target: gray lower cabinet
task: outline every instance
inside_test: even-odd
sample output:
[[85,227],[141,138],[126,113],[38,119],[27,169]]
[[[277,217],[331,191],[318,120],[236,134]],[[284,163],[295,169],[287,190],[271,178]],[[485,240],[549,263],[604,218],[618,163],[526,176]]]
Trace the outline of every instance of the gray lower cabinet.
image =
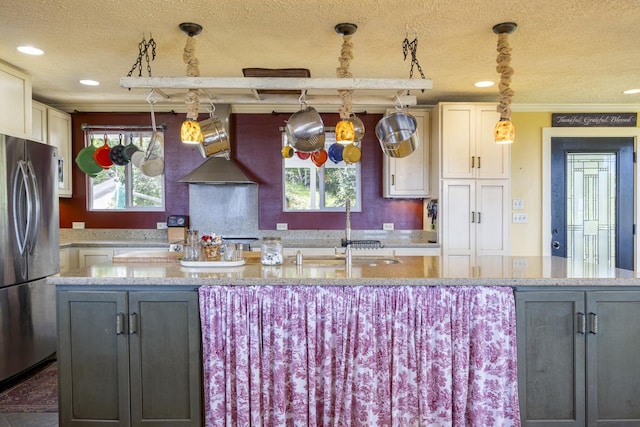
[[640,291],[616,291],[588,290],[573,291],[552,290],[548,291],[516,291],[519,394],[522,426],[640,426]]
[[61,426],[140,426],[157,427],[202,426],[201,343],[197,291],[72,291],[60,290],[58,294],[58,321],[59,417]]

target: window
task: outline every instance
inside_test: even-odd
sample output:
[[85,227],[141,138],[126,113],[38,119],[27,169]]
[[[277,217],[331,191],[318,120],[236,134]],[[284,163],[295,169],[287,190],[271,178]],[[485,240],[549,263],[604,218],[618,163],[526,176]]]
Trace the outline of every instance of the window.
[[[292,158],[283,158],[283,212],[315,211],[344,211],[346,198],[351,200],[351,210],[357,212],[361,211],[361,186],[360,163],[348,164],[343,161],[338,163],[328,160],[321,167],[317,167],[310,158],[302,159],[296,153]],[[335,132],[325,132],[325,150],[335,143]],[[283,132],[283,146],[287,145],[287,134]]]
[[[95,176],[88,179],[88,209],[94,211],[102,210],[125,211],[164,211],[164,174],[150,177],[143,174],[140,169],[129,161],[126,165],[122,166],[113,165],[107,169],[104,169]],[[108,133],[99,136],[92,134],[89,138],[91,144],[98,148],[102,146],[106,137],[109,146],[113,147],[121,142],[124,146],[133,143],[144,153],[148,149],[152,134],[150,131],[133,134],[128,134],[126,138],[123,133]]]

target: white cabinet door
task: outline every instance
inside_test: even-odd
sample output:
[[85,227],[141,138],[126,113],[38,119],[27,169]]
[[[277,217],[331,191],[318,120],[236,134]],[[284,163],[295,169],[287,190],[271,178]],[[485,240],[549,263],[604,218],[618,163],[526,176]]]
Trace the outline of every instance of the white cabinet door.
[[475,221],[472,217],[472,214],[475,210],[475,180],[444,180],[443,185],[441,207],[439,207],[441,215],[440,223],[442,240],[443,255],[472,255],[475,250]]
[[22,138],[30,138],[32,131],[31,117],[32,115],[32,95],[31,76],[24,72],[7,64],[0,62],[0,107],[0,133]]
[[394,158],[383,154],[383,197],[388,198],[420,198],[429,197],[430,193],[429,179],[430,149],[430,111],[411,110],[408,112],[416,118],[419,140],[418,148],[411,154],[402,158]]
[[47,138],[47,106],[43,104],[36,101],[32,101],[32,128],[31,139],[40,142],[44,143],[48,143]]
[[72,197],[72,151],[71,144],[72,140],[71,135],[71,116],[64,112],[47,107],[47,144],[58,147],[58,182],[59,196],[64,197]]
[[103,249],[97,248],[95,249],[78,249],[78,255],[79,267],[86,267],[98,264],[111,263],[113,259],[114,249]]
[[490,255],[508,255],[509,234],[508,210],[509,185],[508,180],[443,180],[441,216],[441,230],[443,255],[461,255],[470,256],[473,263],[475,256]]
[[476,183],[476,201],[475,205],[476,237],[476,255],[505,255],[508,253],[509,231],[508,212],[509,214],[509,186],[507,181],[503,180],[478,180]]
[[510,145],[499,145],[494,143],[493,130],[500,117],[493,104],[471,104],[445,103],[439,105],[439,131],[438,136],[440,140],[442,178],[446,179],[469,178],[489,178],[496,179],[508,178],[510,174]]

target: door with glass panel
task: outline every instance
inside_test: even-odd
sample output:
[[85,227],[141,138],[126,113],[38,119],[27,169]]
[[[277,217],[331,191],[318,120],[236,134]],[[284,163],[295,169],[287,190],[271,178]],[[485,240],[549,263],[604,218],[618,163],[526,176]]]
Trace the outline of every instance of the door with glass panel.
[[553,137],[551,153],[552,161],[551,177],[552,203],[551,210],[552,222],[552,255],[578,260],[583,260],[590,265],[611,266],[633,270],[634,248],[633,244],[635,231],[633,219],[634,205],[633,152],[634,138],[568,137]]

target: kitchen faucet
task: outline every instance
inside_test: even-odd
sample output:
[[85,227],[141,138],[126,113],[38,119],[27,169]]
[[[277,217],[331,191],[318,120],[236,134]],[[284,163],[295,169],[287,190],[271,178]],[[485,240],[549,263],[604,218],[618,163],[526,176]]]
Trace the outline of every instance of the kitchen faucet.
[[[372,249],[377,248],[381,248],[384,246],[379,240],[351,240],[351,212],[350,199],[346,199],[345,204],[346,217],[345,226],[345,236],[341,241],[341,246],[345,249],[344,253],[346,270],[350,270],[352,265],[352,248],[368,248]],[[336,256],[339,256],[338,251],[336,247]]]

